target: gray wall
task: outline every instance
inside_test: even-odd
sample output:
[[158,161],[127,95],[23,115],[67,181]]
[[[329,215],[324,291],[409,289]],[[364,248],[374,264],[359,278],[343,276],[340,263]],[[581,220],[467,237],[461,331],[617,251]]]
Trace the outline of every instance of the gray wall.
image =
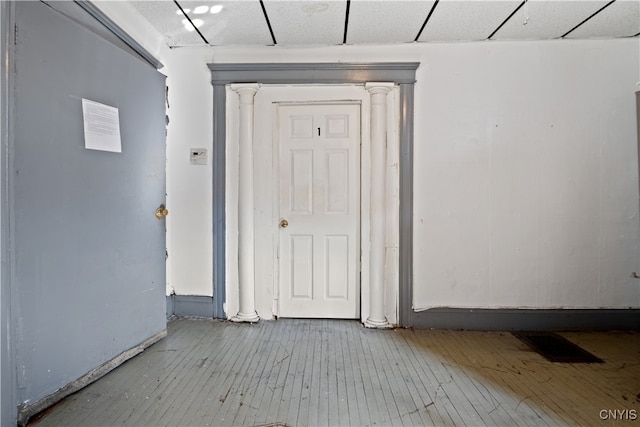
[[[165,200],[165,140],[164,77],[146,63],[108,42],[83,26],[39,2],[16,2],[17,40],[15,58],[15,88],[11,177],[11,205],[13,240],[11,251],[14,296],[12,306],[16,347],[17,405],[29,406],[166,328],[164,221],[155,220],[154,209]],[[85,98],[119,108],[123,153],[84,150],[81,98]]]

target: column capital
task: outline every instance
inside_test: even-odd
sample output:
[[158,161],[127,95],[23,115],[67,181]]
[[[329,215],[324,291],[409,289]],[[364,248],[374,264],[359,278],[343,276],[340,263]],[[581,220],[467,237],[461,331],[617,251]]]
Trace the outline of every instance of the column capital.
[[231,83],[230,88],[241,95],[247,93],[253,95],[259,90],[260,86],[258,83],[238,83],[236,84],[232,84]]
[[372,95],[381,94],[385,95],[394,88],[395,84],[392,82],[367,82],[365,85],[365,89]]

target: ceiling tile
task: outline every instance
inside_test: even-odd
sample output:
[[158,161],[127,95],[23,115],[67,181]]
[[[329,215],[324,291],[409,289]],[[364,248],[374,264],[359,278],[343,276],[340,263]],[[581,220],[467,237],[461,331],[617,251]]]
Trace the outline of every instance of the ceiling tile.
[[[200,19],[204,22],[198,29],[211,45],[266,45],[273,44],[262,10],[258,1],[221,1],[201,0],[199,1],[179,1],[180,5],[192,20]],[[172,47],[181,46],[200,46],[205,44],[196,31],[188,31],[183,23],[184,17],[172,0],[162,0],[158,1],[137,1],[131,2],[150,22],[156,29],[166,36],[167,44]],[[210,13],[211,6],[222,6],[222,10],[218,13]]]
[[529,0],[491,39],[510,40],[516,40],[521,39],[528,40],[551,39],[559,38],[609,2],[605,0],[592,1]]
[[165,36],[166,44],[171,47],[176,46],[184,46],[203,45],[204,43],[200,37],[195,31],[189,32],[182,23],[183,17],[177,14],[178,8],[172,1],[132,1],[131,3],[151,24],[155,29]]
[[571,33],[566,38],[600,38],[623,37],[631,36],[640,33],[640,1],[636,0],[618,0],[606,8],[601,12]]
[[484,40],[517,8],[521,1],[495,1],[473,0],[466,1],[442,0],[438,4],[418,41],[461,41]]
[[343,40],[346,9],[346,1],[293,1],[265,0],[264,4],[278,45],[331,45],[342,44]]
[[[204,23],[199,29],[211,45],[272,45],[273,43],[262,9],[258,1],[201,1],[187,1],[179,0],[179,4],[185,9],[190,9],[189,15],[191,19],[201,19]],[[222,10],[218,13],[210,13],[211,6],[222,6]]]
[[351,0],[347,44],[372,43],[392,43],[413,42],[430,11],[436,1],[385,1]]

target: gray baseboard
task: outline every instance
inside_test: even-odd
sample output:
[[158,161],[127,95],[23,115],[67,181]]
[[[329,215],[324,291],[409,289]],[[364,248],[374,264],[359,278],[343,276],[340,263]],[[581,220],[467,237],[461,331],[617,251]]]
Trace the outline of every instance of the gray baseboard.
[[169,295],[167,298],[167,318],[172,316],[187,317],[191,317],[214,318],[214,302],[213,297],[205,296],[181,295]]
[[552,330],[557,331],[588,330],[592,331],[615,330],[640,330],[640,309],[487,309],[435,308],[411,313],[411,325],[417,329],[487,330],[516,331],[529,331]]
[[29,405],[22,405],[18,407],[18,414],[17,425],[21,427],[26,426],[30,419],[34,416],[68,396],[76,392],[99,379],[131,358],[137,355],[153,344],[167,336],[167,330],[164,329],[136,346],[120,354],[114,358],[97,367],[76,380],[66,385],[55,392]]
[[167,295],[166,298],[166,318],[169,319],[176,314],[173,313],[175,312],[174,307],[174,297],[175,295],[171,294],[173,295]]

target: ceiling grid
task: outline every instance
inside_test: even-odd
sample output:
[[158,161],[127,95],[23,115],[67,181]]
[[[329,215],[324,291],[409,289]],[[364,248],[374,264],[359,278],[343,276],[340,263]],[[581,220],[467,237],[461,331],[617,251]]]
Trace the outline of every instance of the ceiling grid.
[[640,0],[223,0],[154,0],[129,2],[165,37],[165,42],[171,47],[203,46],[321,46],[346,44],[355,45],[377,45],[407,43],[458,42],[498,40],[598,39],[640,37]]

